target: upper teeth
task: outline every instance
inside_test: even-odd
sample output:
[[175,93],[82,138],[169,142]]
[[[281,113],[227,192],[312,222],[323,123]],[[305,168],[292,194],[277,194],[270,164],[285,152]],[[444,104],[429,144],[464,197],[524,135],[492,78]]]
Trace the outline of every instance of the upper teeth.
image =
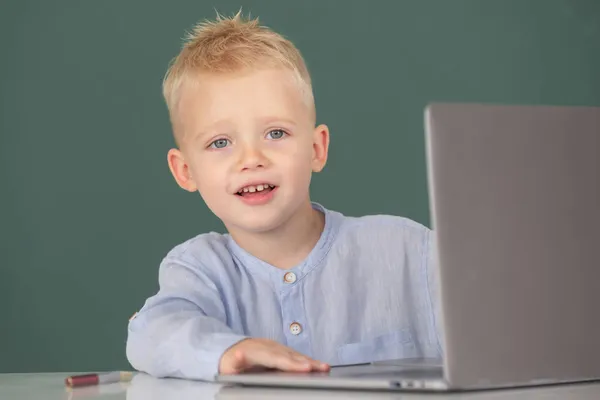
[[266,184],[260,184],[255,186],[253,185],[245,187],[238,192],[238,193],[247,192],[253,192],[260,191],[264,190],[268,188],[274,188],[274,185]]

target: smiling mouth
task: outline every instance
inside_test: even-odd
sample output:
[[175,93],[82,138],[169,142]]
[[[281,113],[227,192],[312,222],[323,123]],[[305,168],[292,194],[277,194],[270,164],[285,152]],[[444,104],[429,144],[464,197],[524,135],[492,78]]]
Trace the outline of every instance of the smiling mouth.
[[236,195],[244,197],[247,196],[252,196],[258,194],[265,194],[275,189],[276,187],[275,185],[267,184],[260,184],[258,185],[251,185],[243,188],[239,190],[236,194]]

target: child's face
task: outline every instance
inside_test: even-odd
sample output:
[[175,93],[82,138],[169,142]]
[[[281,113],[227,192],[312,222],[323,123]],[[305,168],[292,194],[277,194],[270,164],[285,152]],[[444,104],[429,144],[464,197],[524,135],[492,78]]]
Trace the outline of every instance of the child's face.
[[188,86],[182,89],[175,126],[181,139],[181,150],[173,149],[169,152],[169,164],[172,172],[180,186],[189,191],[198,191],[212,212],[221,219],[229,230],[240,230],[252,232],[264,232],[277,228],[309,201],[309,186],[312,172],[320,171],[325,165],[329,140],[328,128],[322,125],[315,128],[309,107],[303,101],[302,93],[288,70],[268,69],[239,74],[201,76],[198,87]]

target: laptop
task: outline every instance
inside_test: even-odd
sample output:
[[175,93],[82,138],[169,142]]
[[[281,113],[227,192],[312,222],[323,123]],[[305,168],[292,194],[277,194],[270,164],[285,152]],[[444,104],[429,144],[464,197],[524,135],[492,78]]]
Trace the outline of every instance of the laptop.
[[425,109],[425,136],[431,220],[437,243],[441,330],[444,347],[444,360],[391,360],[362,365],[333,367],[329,373],[302,373],[268,372],[217,376],[215,380],[225,383],[259,386],[389,390],[464,391],[600,380],[600,124],[600,107],[521,106],[490,104],[459,104],[435,103]]

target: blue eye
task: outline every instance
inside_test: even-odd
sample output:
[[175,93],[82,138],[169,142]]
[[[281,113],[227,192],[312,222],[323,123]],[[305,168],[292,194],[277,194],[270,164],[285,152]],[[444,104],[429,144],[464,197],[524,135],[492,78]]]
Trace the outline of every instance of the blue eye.
[[271,131],[266,135],[270,136],[270,138],[275,140],[283,138],[283,137],[288,134],[282,130],[278,129],[276,129]]
[[229,141],[230,140],[224,139],[218,139],[214,141],[213,141],[209,147],[216,148],[218,149],[226,147]]

